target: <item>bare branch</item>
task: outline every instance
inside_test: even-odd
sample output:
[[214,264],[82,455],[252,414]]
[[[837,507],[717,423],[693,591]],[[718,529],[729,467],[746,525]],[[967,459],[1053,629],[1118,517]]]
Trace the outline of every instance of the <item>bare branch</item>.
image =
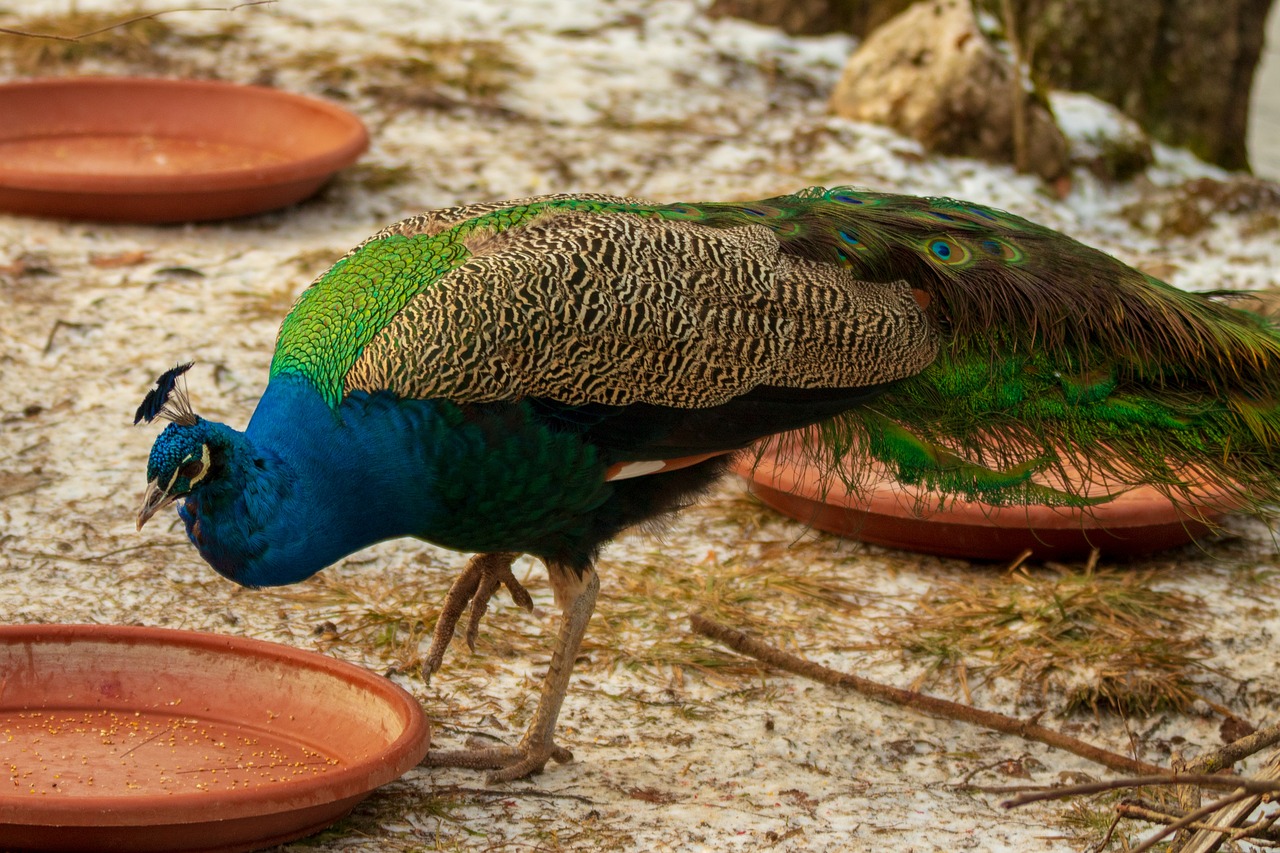
[[[1178,816],[1168,816],[1159,822],[1168,824],[1133,851],[1149,850],[1160,841],[1186,828],[1197,830],[1195,853],[1206,853],[1227,837],[1253,837],[1263,840],[1262,825],[1238,827],[1262,795],[1280,793],[1280,782],[1270,769],[1257,778],[1213,773],[1280,741],[1280,725],[1271,726],[1198,758],[1184,770],[1173,771],[1123,756],[1026,721],[886,685],[830,669],[785,652],[696,613],[690,617],[693,629],[761,662],[831,685],[851,688],[867,696],[914,709],[930,715],[970,723],[1064,749],[1115,770],[1144,775],[1083,785],[1058,787],[1025,792],[1003,803],[1006,808],[1047,800],[1055,800],[1113,790],[1157,785],[1192,786],[1232,791],[1227,796]],[[1116,816],[1145,817],[1133,811],[1118,811]],[[1206,825],[1205,817],[1217,816],[1213,825]]]
[[725,644],[734,650],[776,667],[823,683],[852,689],[866,696],[913,709],[932,716],[959,721],[1032,740],[1062,749],[1119,772],[1134,774],[1158,774],[1170,772],[1161,767],[1116,753],[1034,723],[908,690],[882,684],[854,675],[838,672],[779,650],[742,632],[719,623],[699,614],[690,616],[691,627],[697,632]]
[[1221,790],[1238,790],[1251,794],[1263,794],[1280,792],[1280,780],[1261,780],[1226,774],[1193,774],[1172,773],[1159,775],[1143,776],[1048,788],[1019,795],[1001,804],[1008,809],[1032,803],[1130,788],[1178,785],[1194,785]]
[[1252,795],[1247,791],[1239,790],[1191,812],[1161,829],[1138,846],[1132,849],[1132,853],[1142,853],[1152,848],[1163,839],[1219,811],[1243,800],[1249,799]]
[[1230,767],[1238,762],[1280,742],[1280,722],[1234,741],[1214,751],[1198,757],[1187,765],[1187,769],[1192,772],[1212,772]]
[[[1231,807],[1215,815],[1215,823],[1229,827],[1224,831],[1200,829],[1179,848],[1186,853],[1214,853],[1225,841],[1234,839],[1246,833],[1245,822],[1265,797],[1252,795],[1242,799]],[[1265,780],[1280,783],[1280,752],[1270,758],[1266,765],[1254,778],[1258,781]]]
[[[1197,821],[1185,828],[1196,830],[1204,830],[1228,835],[1244,832],[1240,837],[1273,845],[1280,845],[1280,833],[1263,825],[1266,821],[1259,821],[1249,826],[1238,829],[1228,826]],[[1168,825],[1186,815],[1178,811],[1163,811],[1141,802],[1121,802],[1116,807],[1116,815]]]
[[46,33],[38,33],[9,28],[0,27],[0,34],[5,34],[23,37],[70,42],[74,42],[137,22],[177,12],[219,11],[232,12],[241,8],[274,4],[277,0],[248,0],[229,7],[186,7],[161,10],[132,17],[74,36],[68,36]]

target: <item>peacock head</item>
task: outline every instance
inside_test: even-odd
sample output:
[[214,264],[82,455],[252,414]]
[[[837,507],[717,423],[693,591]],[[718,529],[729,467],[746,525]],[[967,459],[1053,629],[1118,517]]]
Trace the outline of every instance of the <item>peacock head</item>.
[[138,530],[154,515],[180,498],[184,497],[212,479],[215,462],[215,425],[195,415],[190,406],[186,391],[177,387],[178,378],[193,365],[189,363],[177,366],[161,375],[155,388],[150,391],[137,411],[134,423],[162,418],[171,422],[156,440],[150,454],[147,470],[148,485],[137,519]]

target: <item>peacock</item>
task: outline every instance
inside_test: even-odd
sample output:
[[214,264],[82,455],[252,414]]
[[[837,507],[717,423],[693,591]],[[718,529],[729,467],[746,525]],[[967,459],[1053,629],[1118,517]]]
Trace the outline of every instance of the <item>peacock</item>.
[[517,779],[572,756],[554,740],[556,722],[599,587],[596,563],[602,546],[626,529],[657,524],[698,498],[760,439],[790,432],[788,448],[859,486],[856,473],[873,461],[922,491],[995,503],[1090,507],[1138,484],[1151,484],[1183,504],[1214,494],[1223,507],[1264,516],[1280,495],[1280,333],[1266,320],[1224,298],[1181,291],[1053,230],[980,204],[837,187],[748,202],[663,204],[599,194],[561,194],[435,210],[389,225],[346,254],[302,292],[280,328],[265,390],[244,432],[195,415],[181,377],[189,363],[163,373],[134,420],[167,420],[150,453],[138,527],[175,501],[190,541],[215,571],[248,588],[295,583],[373,542],[407,536],[475,555],[447,593],[423,670],[435,672],[469,604],[468,644],[473,642],[488,601],[503,586],[526,609],[532,602],[510,567],[524,553],[545,563],[560,616],[557,641],[533,721],[518,745],[431,752],[428,763],[492,770],[491,781]]

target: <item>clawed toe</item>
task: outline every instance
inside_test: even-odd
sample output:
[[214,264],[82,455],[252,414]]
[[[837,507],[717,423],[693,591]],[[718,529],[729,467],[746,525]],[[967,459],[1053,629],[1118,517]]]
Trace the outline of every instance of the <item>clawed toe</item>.
[[485,778],[488,784],[511,781],[541,772],[550,759],[563,764],[573,760],[573,755],[569,750],[554,743],[542,744],[524,742],[517,747],[501,746],[472,748],[457,750],[430,750],[421,764],[428,766],[459,767],[473,769],[487,769],[493,771]]
[[533,602],[527,591],[510,570],[515,555],[491,555],[511,558],[501,562],[495,560],[487,564],[482,568],[478,586],[471,600],[471,611],[465,641],[473,653],[481,621],[487,610],[488,602],[502,585],[508,589],[514,603],[530,613],[533,609]]
[[440,668],[445,653],[455,632],[457,623],[469,602],[471,611],[466,638],[469,648],[473,651],[481,620],[487,609],[488,602],[501,586],[506,586],[515,602],[524,609],[532,611],[532,599],[511,571],[511,566],[518,555],[513,553],[496,552],[476,555],[453,584],[446,596],[433,635],[432,643],[423,663],[423,678],[429,681],[432,674]]
[[493,771],[486,776],[486,784],[494,784],[517,780],[541,772],[548,761],[553,759],[559,763],[566,763],[573,760],[572,752],[553,743],[548,748],[529,752],[520,760],[507,766]]

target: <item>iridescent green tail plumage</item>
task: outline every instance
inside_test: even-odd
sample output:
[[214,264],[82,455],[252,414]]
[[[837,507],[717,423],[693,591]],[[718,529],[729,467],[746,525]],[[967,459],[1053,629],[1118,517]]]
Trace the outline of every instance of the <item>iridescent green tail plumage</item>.
[[741,206],[708,204],[697,208],[709,223],[754,221],[774,228],[786,250],[815,259],[833,259],[868,281],[904,280],[929,294],[943,346],[937,361],[870,403],[823,426],[819,455],[836,470],[866,470],[848,455],[880,461],[903,482],[988,503],[1093,504],[1134,484],[1151,484],[1181,502],[1209,500],[1223,507],[1257,512],[1280,499],[1280,336],[1270,322],[1214,299],[1177,290],[1079,242],[1015,216],[964,202],[883,195],[837,187]]

